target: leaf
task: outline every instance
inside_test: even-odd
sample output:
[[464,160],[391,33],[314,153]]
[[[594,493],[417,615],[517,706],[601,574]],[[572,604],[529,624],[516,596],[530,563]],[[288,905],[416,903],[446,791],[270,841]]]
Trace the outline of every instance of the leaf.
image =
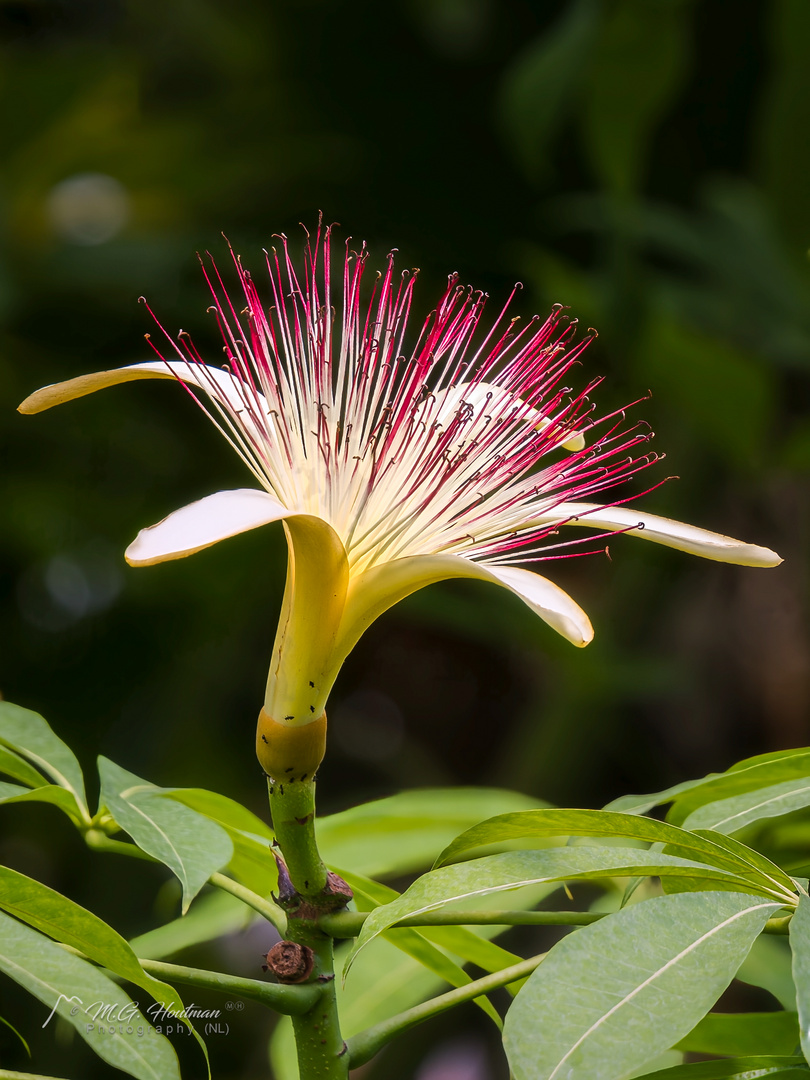
[[703,805],[787,781],[795,778],[810,777],[810,752],[806,749],[752,760],[750,764],[742,761],[723,774],[707,776],[702,783],[696,785],[676,799],[667,817],[670,822],[680,825],[696,810]]
[[2,1024],[12,1032],[22,1044],[29,1059],[31,1058],[31,1053],[30,1048],[27,1042],[20,1032],[6,1019],[0,1015],[0,1024]]
[[126,830],[140,848],[168,866],[180,880],[183,891],[183,913],[210,876],[231,860],[234,846],[224,829],[199,813],[173,800],[162,797],[162,789],[151,785],[102,756],[99,760],[99,772],[101,779],[101,801],[108,809],[119,826]]
[[792,971],[797,993],[797,1002],[802,1051],[810,1062],[810,900],[806,894],[802,894],[795,913],[790,924],[789,938],[793,957]]
[[220,825],[230,837],[234,850],[228,868],[237,879],[260,896],[267,897],[277,888],[278,878],[277,865],[270,848],[273,836],[271,827],[240,804],[220,794],[202,789],[163,789],[163,795],[172,798],[194,810]]
[[791,894],[795,891],[792,880],[776,865],[741,845],[731,848],[714,840],[711,835],[697,835],[663,822],[634,815],[592,810],[544,809],[499,815],[479,824],[461,834],[439,856],[436,866],[450,862],[478,847],[525,837],[577,836],[600,837],[628,837],[652,843],[663,843],[669,846],[669,853],[685,858],[694,858],[746,876],[767,889],[779,881]]
[[253,920],[254,912],[230,894],[219,890],[213,891],[197,899],[189,913],[132,939],[129,944],[136,956],[145,959],[161,960],[171,956],[182,950],[226,935],[245,930]]
[[701,1020],[690,1033],[677,1044],[680,1050],[698,1053],[735,1056],[749,1054],[792,1055],[799,1045],[798,1015],[794,1012],[780,1012],[727,1014],[710,1013]]
[[611,6],[610,14],[599,36],[593,61],[587,68],[588,89],[582,116],[585,151],[600,178],[607,187],[620,194],[635,193],[643,178],[643,169],[653,127],[662,116],[681,86],[686,70],[689,51],[689,31],[690,5],[676,0],[651,5],[647,0],[621,0]]
[[21,781],[29,787],[36,788],[46,783],[45,777],[35,769],[22,757],[4,745],[0,744],[0,772]]
[[797,1011],[797,995],[792,973],[792,955],[787,936],[763,935],[756,941],[737,974],[737,980],[764,989],[773,996],[786,1011]]
[[679,795],[702,785],[709,779],[722,774],[711,774],[710,778],[703,778],[680,783],[658,792],[644,795],[628,795],[622,796],[605,805],[603,810],[633,814],[645,814],[657,806],[671,802]]
[[329,864],[352,867],[355,872],[373,878],[395,875],[422,869],[431,865],[436,855],[459,831],[495,814],[538,807],[538,801],[514,792],[483,788],[460,788],[456,789],[415,789],[385,799],[373,801],[318,820],[316,825],[319,847],[323,858]]
[[89,821],[89,817],[79,805],[74,794],[63,787],[52,784],[48,784],[34,789],[13,784],[0,782],[0,804],[9,804],[25,802],[43,802],[55,805],[64,812],[75,824],[84,825]]
[[[91,912],[37,881],[6,867],[0,866],[0,908],[58,941],[75,948],[102,966],[145,990],[160,1004],[176,1013],[184,1009],[181,997],[172,986],[154,978],[143,970],[130,945],[111,927]],[[196,1036],[207,1060],[208,1056],[204,1041]]]
[[754,821],[783,815],[810,805],[810,775],[761,788],[728,798],[711,802],[698,808],[689,815],[683,823],[686,829],[709,829],[724,833],[734,833]]
[[274,835],[271,827],[241,804],[219,793],[204,789],[190,788],[163,788],[163,794],[179,801],[221,825],[250,834],[254,834],[272,840]]
[[370,940],[403,918],[434,910],[472,898],[540,882],[583,880],[610,876],[669,875],[704,879],[736,891],[744,891],[750,886],[745,880],[721,869],[647,850],[604,846],[591,848],[584,846],[510,852],[474,860],[458,865],[442,867],[420,877],[396,900],[372,912],[367,919],[351,953],[344,974],[348,972],[354,957]]
[[777,905],[735,893],[692,893],[658,897],[630,906],[561,940],[532,975],[507,1014],[503,1042],[512,1071],[518,1080],[619,1080],[645,1065],[686,1035],[722,993]]
[[795,1057],[758,1057],[736,1057],[736,1058],[687,1064],[645,1075],[653,1080],[758,1080],[766,1077],[770,1080],[808,1080],[810,1073],[803,1059]]
[[36,767],[49,776],[58,785],[73,793],[78,806],[83,810],[83,816],[89,824],[90,817],[88,812],[82,772],[76,757],[66,744],[55,734],[41,715],[4,701],[0,701],[0,742],[32,762]]
[[544,180],[552,158],[549,151],[551,141],[563,125],[582,86],[587,65],[586,60],[594,44],[601,22],[600,5],[594,0],[576,0],[565,9],[558,22],[529,45],[525,52],[510,65],[501,91],[499,109],[504,129],[528,174],[533,180]]
[[[35,930],[0,912],[0,968],[20,985],[73,1026],[99,1057],[139,1080],[181,1080],[176,1054],[166,1037],[158,1034],[125,992],[97,968],[68,952]],[[96,1003],[114,1008],[114,1012],[96,1016]],[[126,1027],[120,1032],[119,1016]]]

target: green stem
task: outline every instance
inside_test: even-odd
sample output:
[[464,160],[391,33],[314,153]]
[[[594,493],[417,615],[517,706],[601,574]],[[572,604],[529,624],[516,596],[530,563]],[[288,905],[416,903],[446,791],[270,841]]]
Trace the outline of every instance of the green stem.
[[229,893],[251,907],[275,926],[281,936],[284,937],[287,931],[287,920],[282,910],[274,903],[267,900],[233,879],[219,872],[215,872],[208,879],[209,884]]
[[[277,905],[267,900],[233,879],[216,871],[208,879],[209,884],[229,893],[251,907],[274,925],[283,938],[286,932],[287,922],[285,915]],[[158,862],[155,858],[132,843],[118,841],[109,837],[100,830],[92,829],[85,833],[86,844],[95,850],[103,852],[121,854],[152,862]]]
[[261,981],[146,959],[138,959],[145,972],[159,978],[204,989],[211,989],[258,1002],[278,1012],[292,1016],[301,1015],[316,1006],[322,994],[322,988],[316,984],[308,985],[286,985]]
[[315,897],[323,891],[327,881],[327,870],[320,857],[315,836],[315,783],[311,781],[285,783],[269,781],[268,786],[273,827],[277,843],[283,855],[293,885],[297,893],[305,897]]
[[318,902],[327,886],[327,870],[320,857],[315,837],[315,786],[313,781],[281,783],[271,781],[268,786],[275,837],[300,904],[289,908],[287,925],[287,938],[312,950],[314,963],[311,979],[322,982],[322,992],[316,1005],[304,1014],[292,1017],[301,1080],[348,1080],[349,1057],[341,1033],[337,1009],[332,938],[318,927]]
[[351,1038],[348,1044],[351,1069],[357,1068],[369,1060],[387,1043],[398,1034],[448,1009],[530,975],[545,957],[543,953],[479,979],[414,1007],[384,1021]]

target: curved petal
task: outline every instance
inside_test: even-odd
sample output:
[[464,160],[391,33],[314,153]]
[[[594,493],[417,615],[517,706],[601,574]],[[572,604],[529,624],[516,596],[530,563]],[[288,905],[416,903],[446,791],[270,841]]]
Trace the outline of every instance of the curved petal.
[[323,713],[328,695],[340,666],[334,662],[336,641],[343,615],[349,580],[348,562],[344,545],[335,531],[325,520],[311,514],[288,515],[285,522],[288,544],[287,580],[268,678],[265,699],[265,712],[278,723],[294,726],[305,725],[319,718]]
[[125,557],[131,566],[146,566],[187,556],[210,546],[226,538],[290,516],[290,512],[269,494],[256,489],[239,489],[218,492],[177,510],[155,525],[142,530],[126,550]]
[[[437,397],[440,403],[437,419],[446,424],[464,403],[476,410],[483,408],[492,409],[507,409],[515,404],[526,405],[520,398],[496,384],[482,381],[475,383],[463,383],[437,391]],[[523,419],[540,433],[552,425],[553,421],[549,418],[541,415],[540,410],[532,407]],[[571,453],[585,448],[585,437],[580,431],[558,444]]]
[[587,615],[563,590],[548,580],[530,571],[514,567],[487,566],[456,555],[424,555],[401,559],[373,567],[350,581],[346,606],[336,646],[336,664],[341,664],[368,626],[386,610],[408,595],[434,582],[452,578],[471,578],[491,582],[509,589],[556,631],[577,646],[586,646],[593,638],[593,629]]
[[[18,407],[18,411],[25,414],[35,414],[67,401],[82,397],[109,386],[147,379],[164,379],[177,380],[198,387],[215,400],[228,405],[236,412],[244,407],[244,397],[240,390],[242,383],[236,376],[220,368],[177,361],[166,361],[156,360],[138,364],[84,375],[39,389],[24,400]],[[250,388],[250,401],[263,397]]]
[[605,507],[595,504],[573,502],[560,504],[548,513],[532,519],[532,524],[553,523],[582,526],[609,531],[622,531],[634,536],[716,561],[756,567],[775,567],[783,561],[776,553],[768,549],[660,516],[640,512],[628,507]]

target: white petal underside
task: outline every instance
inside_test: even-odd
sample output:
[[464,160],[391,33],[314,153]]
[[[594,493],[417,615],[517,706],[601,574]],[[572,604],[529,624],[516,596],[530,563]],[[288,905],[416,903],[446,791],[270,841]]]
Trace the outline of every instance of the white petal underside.
[[413,556],[374,566],[350,581],[348,600],[337,648],[342,660],[348,654],[371,623],[384,612],[407,596],[435,582],[456,578],[470,578],[490,582],[509,589],[556,631],[580,648],[592,641],[593,629],[587,615],[571,597],[555,584],[533,572],[515,567],[488,566],[455,554]]
[[606,531],[624,531],[631,535],[716,561],[759,567],[772,567],[780,564],[783,560],[770,549],[746,543],[733,538],[660,516],[641,512],[629,507],[602,507],[597,504],[573,502],[558,505],[548,513],[533,519],[533,523],[554,523],[583,526]]
[[482,568],[500,584],[514,593],[542,619],[570,642],[579,647],[589,644],[594,635],[592,625],[587,615],[565,591],[549,580],[531,571],[516,567],[487,566]]
[[146,566],[187,556],[227,538],[290,516],[290,512],[267,493],[254,489],[238,489],[218,492],[177,510],[156,525],[143,529],[126,550],[125,556],[129,565]]

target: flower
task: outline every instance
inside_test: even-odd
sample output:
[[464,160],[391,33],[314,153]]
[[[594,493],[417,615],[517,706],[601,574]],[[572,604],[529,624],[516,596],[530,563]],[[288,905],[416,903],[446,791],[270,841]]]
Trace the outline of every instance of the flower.
[[558,306],[545,321],[509,318],[514,293],[489,326],[482,324],[486,296],[460,286],[456,274],[410,348],[405,345],[416,273],[395,276],[393,253],[365,296],[366,247],[354,253],[347,242],[340,286],[334,289],[331,228],[307,238],[303,271],[296,270],[283,236],[281,250],[267,254],[272,305],[265,310],[251,275],[233,257],[246,307],[237,311],[213,262],[202,264],[225,345],[226,366],[206,365],[184,331],[175,342],[161,327],[171,358],[153,344],[156,360],[77,378],[38,390],[19,409],[31,414],[113,384],[147,378],[177,379],[202,406],[251,471],[260,487],[219,492],[183,508],[138,534],[125,556],[136,567],[184,557],[237,533],[282,520],[289,547],[287,581],[256,746],[267,771],[311,771],[325,732],[325,702],[343,661],[371,622],[399,600],[430,583],[453,577],[477,578],[509,589],[566,639],[582,647],[594,636],[589,618],[573,599],[550,580],[518,564],[568,556],[581,540],[558,541],[559,529],[576,524],[608,533],[624,532],[715,560],[770,567],[782,561],[774,552],[627,507],[633,497],[601,503],[589,501],[655,462],[643,424],[625,425],[624,411],[596,419],[589,396],[599,379],[576,394],[565,384],[589,339],[574,342],[575,326]]

